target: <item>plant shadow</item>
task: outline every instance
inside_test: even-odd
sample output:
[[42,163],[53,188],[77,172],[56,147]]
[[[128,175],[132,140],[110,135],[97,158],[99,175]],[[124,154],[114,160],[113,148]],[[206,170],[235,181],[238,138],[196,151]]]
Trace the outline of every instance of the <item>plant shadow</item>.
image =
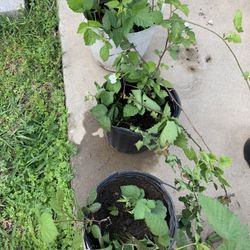
[[159,160],[159,156],[149,151],[136,154],[127,154],[121,153],[112,148],[108,143],[103,132],[94,118],[88,110],[84,115],[83,125],[86,132],[82,141],[78,148],[77,154],[71,159],[74,167],[74,179],[72,184],[77,194],[80,205],[84,204],[85,201],[90,190],[96,186],[103,179],[114,172],[126,170],[137,170],[145,172],[150,172],[157,164]]

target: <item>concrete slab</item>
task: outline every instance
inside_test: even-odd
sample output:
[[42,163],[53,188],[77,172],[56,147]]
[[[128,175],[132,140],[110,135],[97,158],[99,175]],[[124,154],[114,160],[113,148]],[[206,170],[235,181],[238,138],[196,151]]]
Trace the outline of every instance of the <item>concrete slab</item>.
[[8,15],[15,14],[19,11],[25,8],[25,4],[24,0],[0,0],[0,14],[6,14]]
[[[175,63],[167,55],[164,60],[170,67],[169,71],[165,72],[165,76],[173,82],[180,96],[184,108],[212,150],[217,154],[230,155],[234,161],[233,165],[226,174],[232,186],[229,192],[235,194],[231,207],[235,212],[239,214],[243,222],[250,224],[250,170],[243,158],[242,154],[244,142],[250,135],[250,94],[245,84],[234,60],[223,44],[212,35],[203,30],[194,28],[197,35],[197,47],[190,51],[183,50],[179,59]],[[60,30],[62,39],[66,102],[69,114],[69,138],[78,145],[78,153],[72,160],[75,176],[72,184],[77,193],[80,203],[84,204],[88,192],[105,177],[114,171],[133,169],[149,172],[172,184],[174,179],[174,173],[164,162],[164,158],[149,152],[136,155],[128,155],[117,152],[108,145],[97,124],[89,112],[93,103],[84,101],[84,97],[88,91],[95,92],[94,81],[102,82],[105,71],[94,62],[88,47],[84,46],[81,36],[76,34],[77,26],[82,19],[82,15],[73,13],[67,6],[66,1],[59,0]],[[221,34],[233,30],[232,18],[235,10],[239,8],[243,10],[245,31],[242,36],[243,43],[233,47],[244,68],[250,68],[250,30],[249,21],[250,5],[247,0],[233,1],[200,0],[199,3],[188,0],[191,11],[189,19],[195,22],[208,26]],[[164,41],[164,31],[159,29],[146,55],[146,59],[155,59],[154,49],[161,49]],[[196,137],[183,113],[180,118],[185,127]],[[176,202],[177,210],[181,209],[177,193],[170,190]],[[212,188],[208,191],[212,195],[218,195]]]

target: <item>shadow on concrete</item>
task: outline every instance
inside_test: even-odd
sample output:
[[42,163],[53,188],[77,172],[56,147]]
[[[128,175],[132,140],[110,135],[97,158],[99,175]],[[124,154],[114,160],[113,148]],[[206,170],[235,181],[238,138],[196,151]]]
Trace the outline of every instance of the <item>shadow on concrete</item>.
[[83,125],[86,132],[80,146],[78,148],[78,154],[72,158],[74,167],[75,177],[73,181],[73,186],[77,192],[80,203],[84,202],[87,194],[90,189],[94,187],[104,178],[114,172],[124,170],[138,170],[146,172],[151,172],[153,167],[155,168],[159,160],[159,156],[150,151],[137,154],[126,154],[118,152],[109,145],[104,135],[100,135],[99,125],[88,110],[84,115]]

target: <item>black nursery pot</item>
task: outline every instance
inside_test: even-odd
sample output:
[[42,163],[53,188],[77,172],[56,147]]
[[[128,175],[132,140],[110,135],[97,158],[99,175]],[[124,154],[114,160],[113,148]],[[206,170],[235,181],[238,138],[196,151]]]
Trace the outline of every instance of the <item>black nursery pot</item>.
[[[166,220],[168,224],[170,236],[173,239],[175,235],[177,228],[177,221],[175,208],[171,197],[163,185],[167,185],[156,177],[150,174],[145,173],[137,171],[124,171],[118,172],[112,174],[100,183],[97,188],[97,201],[103,204],[107,203],[107,197],[113,197],[113,195],[116,195],[120,192],[117,190],[113,194],[111,190],[115,186],[119,187],[123,185],[135,185],[139,187],[144,189],[146,197],[150,199],[155,199],[155,197],[152,197],[153,193],[157,193],[159,201],[161,199],[167,209],[167,213]],[[84,239],[86,249],[99,249],[99,246],[86,231]],[[174,239],[172,241],[167,249],[171,249],[174,243]]]
[[[147,149],[144,145],[138,152],[138,150],[135,145],[136,141],[142,140],[142,138],[141,134],[132,131],[126,128],[114,126],[112,126],[111,131],[107,132],[106,135],[108,141],[111,146],[120,152],[124,153],[133,154],[143,152],[147,150]],[[171,109],[171,113],[173,117],[179,117],[179,116],[181,112],[180,105],[181,107],[181,102],[179,97],[177,93],[173,88],[171,91],[172,96],[169,96],[169,105]],[[173,99],[173,98],[178,102],[179,107]]]

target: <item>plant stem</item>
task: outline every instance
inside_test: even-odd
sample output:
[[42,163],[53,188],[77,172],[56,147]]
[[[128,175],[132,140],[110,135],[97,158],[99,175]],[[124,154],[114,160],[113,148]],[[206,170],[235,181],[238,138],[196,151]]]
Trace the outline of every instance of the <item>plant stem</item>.
[[[167,29],[167,37],[164,49],[162,53],[159,58],[158,64],[157,65],[157,69],[159,69],[161,63],[164,56],[168,49],[169,37],[169,29]],[[171,17],[173,12],[172,8],[172,4],[170,4],[170,13],[169,20]]]
[[[168,93],[175,103],[182,111],[186,118],[190,124],[192,128],[197,134],[199,136],[203,143],[206,147],[209,152],[211,152],[211,151],[207,144],[201,135],[196,128],[192,122],[190,118],[182,107],[176,100],[169,89],[167,88],[166,88]],[[192,138],[193,142],[194,140],[191,136],[191,135],[187,133],[187,134],[191,140]],[[201,149],[200,145],[199,148]]]
[[195,243],[190,243],[192,244],[188,244],[181,247],[174,249],[176,250],[180,250],[191,246],[195,246],[197,244]]
[[[244,72],[244,71],[236,55],[230,46],[221,35],[220,35],[216,32],[211,29],[208,28],[202,25],[186,20],[185,20],[186,22],[198,27],[199,27],[208,31],[212,33],[220,39],[226,46],[229,50],[230,52],[233,56],[238,66],[238,67],[244,77]],[[244,79],[248,87],[248,88],[250,92],[250,83],[247,78],[243,77],[245,78]]]

